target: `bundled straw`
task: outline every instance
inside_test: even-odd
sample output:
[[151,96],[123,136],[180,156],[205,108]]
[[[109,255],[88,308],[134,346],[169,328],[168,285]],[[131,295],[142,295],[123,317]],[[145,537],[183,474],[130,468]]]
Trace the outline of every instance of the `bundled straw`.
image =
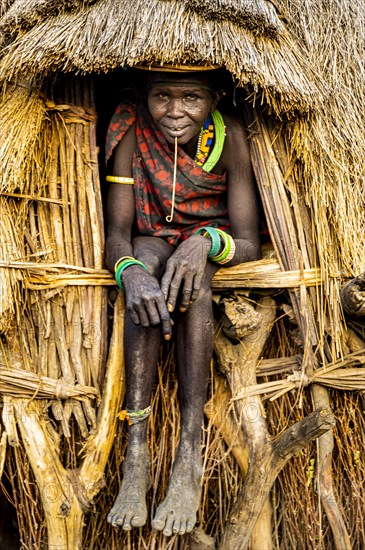
[[[21,206],[17,229],[21,244],[16,255],[3,255],[1,272],[10,277],[30,277],[26,267],[34,266],[44,274],[49,263],[72,265],[77,269],[99,272],[102,267],[104,243],[103,223],[95,138],[95,113],[91,107],[93,100],[88,81],[71,86],[65,101],[58,105],[51,101],[45,102],[35,91],[31,91],[27,112],[21,101],[20,88],[15,88],[15,96],[5,94],[2,109],[8,115],[4,122],[14,120],[12,140],[6,134],[2,145],[8,161],[7,176],[3,178],[3,192],[15,198]],[[70,388],[76,384],[80,387],[93,386],[95,394],[103,380],[107,347],[106,328],[106,290],[100,287],[88,286],[84,280],[82,287],[35,291],[17,297],[16,326],[3,342],[3,362],[9,370],[15,364],[35,375],[53,379],[56,386],[61,379],[68,389],[64,394],[66,401],[53,414],[61,423],[64,434],[70,436],[69,422],[71,412],[75,415],[81,433],[85,438],[95,426],[97,412],[89,400],[90,391],[85,393],[82,405],[72,397]],[[19,157],[20,151],[24,158],[20,167],[11,165],[10,159]],[[19,109],[25,119],[21,137],[21,125],[18,121]],[[17,218],[16,210],[9,208],[9,216]],[[39,386],[40,395],[46,395],[41,388],[46,386],[44,380]],[[13,260],[19,269],[8,269]],[[23,388],[20,392],[29,396],[29,391]],[[81,393],[75,388],[76,396]]]
[[[82,0],[15,0],[6,2],[1,14],[2,18],[0,22],[0,32],[4,33],[10,40],[23,31],[27,30],[40,23],[45,19],[51,16],[58,15],[59,13],[81,9],[86,2]],[[90,4],[95,0],[87,0]]]
[[365,347],[358,352],[350,354],[344,359],[325,366],[318,369],[309,377],[299,370],[294,370],[292,375],[288,375],[285,379],[262,383],[255,386],[245,388],[243,393],[235,395],[233,399],[236,400],[248,397],[254,395],[271,395],[270,400],[274,400],[280,397],[284,394],[296,388],[302,388],[312,383],[316,383],[333,388],[344,390],[354,390],[358,391],[365,390],[365,368],[358,367],[353,367],[353,365],[363,365],[365,362]]
[[3,267],[0,266],[0,333],[5,331],[14,325],[16,313],[20,306],[21,298],[18,281],[22,279],[22,272],[13,270],[5,267],[9,261],[21,258],[22,244],[20,236],[21,232],[19,225],[19,221],[20,217],[19,210],[13,202],[11,207],[6,199],[0,196],[0,210],[1,214],[0,221],[0,257],[3,262]]
[[[320,269],[282,271],[275,259],[262,259],[219,270],[215,275],[212,281],[212,289],[217,290],[243,288],[296,288],[302,285],[309,287],[321,284]],[[0,267],[6,267],[16,270],[27,270],[28,275],[24,283],[25,287],[32,290],[40,290],[57,288],[67,286],[91,285],[96,286],[102,285],[109,286],[116,286],[115,279],[110,271],[81,267],[59,263],[42,263],[18,261],[0,261]]]
[[0,0],[0,17],[2,17],[7,11],[14,2],[16,0]]
[[1,394],[11,395],[17,398],[58,399],[63,399],[74,398],[85,401],[85,397],[93,398],[98,395],[98,390],[92,387],[67,384],[64,380],[60,379],[56,380],[45,376],[41,376],[22,369],[13,368],[10,370],[4,370],[1,364],[0,373]]
[[43,135],[46,113],[45,104],[39,93],[29,82],[22,81],[15,85],[5,85],[0,98],[0,118],[2,126],[2,137],[0,145],[0,156],[2,160],[2,168],[0,178],[0,194],[8,194],[17,193],[34,195],[40,191],[43,173],[44,155],[45,146],[40,139]]

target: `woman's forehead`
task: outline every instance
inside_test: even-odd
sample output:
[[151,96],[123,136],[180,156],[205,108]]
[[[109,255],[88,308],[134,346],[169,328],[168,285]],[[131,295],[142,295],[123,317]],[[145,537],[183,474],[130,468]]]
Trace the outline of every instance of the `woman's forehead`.
[[215,89],[212,79],[204,75],[187,75],[179,73],[160,73],[156,72],[149,75],[149,89],[157,87],[182,87],[206,90],[211,91]]

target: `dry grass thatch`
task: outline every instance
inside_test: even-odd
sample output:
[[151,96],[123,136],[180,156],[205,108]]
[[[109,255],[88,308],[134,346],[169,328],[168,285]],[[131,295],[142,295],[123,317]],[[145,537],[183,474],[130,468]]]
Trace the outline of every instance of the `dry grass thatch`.
[[57,15],[61,13],[80,10],[86,4],[92,4],[97,0],[64,0],[60,1],[56,0],[3,0],[0,6],[0,17],[2,17],[0,24],[0,34],[3,34],[3,42],[11,42],[17,36],[33,27],[49,17]]
[[291,0],[286,2],[288,22],[291,31],[307,50],[309,63],[318,71],[320,80],[325,84],[326,94],[322,106],[309,119],[298,119],[295,124],[287,126],[285,130],[288,137],[288,146],[292,153],[293,160],[300,159],[293,167],[292,174],[303,192],[313,220],[313,238],[318,249],[320,265],[326,273],[346,277],[357,275],[365,271],[365,127],[364,123],[365,103],[365,66],[363,61],[365,45],[365,14],[363,1],[322,0],[316,3],[310,0]]
[[220,21],[233,21],[239,25],[250,30],[257,35],[261,34],[274,37],[278,35],[283,29],[275,7],[270,1],[264,0],[247,0],[243,2],[240,0],[183,0],[187,11],[197,12],[202,18]]
[[2,16],[8,11],[10,7],[14,2],[16,0],[0,0],[0,17],[4,17]]
[[256,36],[247,28],[231,21],[202,19],[195,11],[188,12],[184,3],[174,1],[138,0],[131,7],[127,0],[114,1],[106,0],[72,13],[63,14],[49,18],[22,35],[4,50],[0,73],[2,78],[11,78],[22,72],[37,75],[58,71],[105,72],[125,65],[132,66],[142,63],[191,63],[207,65],[216,64],[225,66],[237,80],[240,85],[251,83],[257,91],[260,87],[277,111],[298,109],[305,111],[319,93],[320,82],[316,83],[315,74],[306,62],[299,46],[293,42],[287,32],[276,40],[265,36]]
[[[187,1],[183,0],[180,4],[185,4],[185,10],[195,12],[202,16],[204,20],[233,21],[249,29],[255,34],[261,34],[274,37],[283,29],[274,5],[266,0],[252,0],[243,2],[239,0]],[[11,2],[4,2],[0,15],[4,15],[0,28],[9,38],[13,38],[23,31],[28,30],[50,17],[63,13],[78,12],[81,8],[95,4],[99,0],[15,0]],[[161,4],[171,0],[159,0]]]

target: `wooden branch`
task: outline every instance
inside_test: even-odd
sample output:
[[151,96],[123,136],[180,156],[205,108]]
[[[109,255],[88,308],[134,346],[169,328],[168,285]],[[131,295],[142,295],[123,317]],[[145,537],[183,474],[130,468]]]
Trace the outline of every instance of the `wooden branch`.
[[222,379],[220,379],[217,384],[214,394],[210,400],[205,404],[205,414],[214,426],[221,434],[237,462],[243,475],[247,475],[248,461],[248,449],[240,427],[234,420],[232,412],[233,406],[231,400],[231,393]]
[[101,405],[98,410],[96,433],[88,438],[84,448],[85,457],[79,473],[79,479],[85,490],[90,501],[100,489],[103,481],[104,471],[115,436],[117,420],[117,415],[124,397],[125,387],[123,342],[124,320],[124,295],[120,291],[114,307],[114,322],[108,360],[106,377]]
[[[274,301],[269,296],[261,299],[256,312],[261,318],[260,328],[254,333],[241,340],[239,344],[234,346],[221,332],[215,337],[215,348],[221,367],[225,371],[231,390],[232,396],[244,390],[246,386],[256,383],[256,367],[264,345],[270,333],[271,327],[275,317],[276,306]],[[248,465],[266,444],[269,438],[261,400],[258,396],[254,396],[235,401],[233,410],[236,414],[236,424],[240,427],[249,450],[249,455],[246,463],[246,449],[242,467],[244,474],[249,469]],[[267,492],[266,498],[260,504],[260,510],[248,532],[248,541],[251,536],[251,549],[268,550],[272,547],[272,536],[271,521],[272,511]],[[221,548],[236,548],[222,542]],[[229,521],[234,521],[231,516]]]
[[14,404],[17,402],[11,397],[3,394],[2,398],[3,402],[2,419],[3,423],[5,427],[5,433],[7,434],[7,438],[8,444],[14,447],[19,446],[19,439],[16,425],[15,408]]
[[343,286],[340,292],[340,297],[343,309],[348,316],[357,318],[365,316],[365,272],[349,281]]
[[[25,449],[33,470],[42,498],[42,503],[46,517],[48,533],[48,543],[50,548],[63,548],[82,549],[82,529],[84,515],[89,508],[93,498],[102,486],[104,470],[114,439],[116,429],[117,413],[124,395],[123,327],[124,315],[124,302],[122,293],[120,293],[116,302],[114,312],[114,323],[105,384],[102,401],[98,411],[96,433],[88,438],[84,448],[85,457],[79,471],[67,471],[61,463],[57,446],[48,420],[42,413],[44,406],[43,401],[15,399],[11,402]],[[8,415],[6,427],[8,426],[12,416]]]
[[[332,468],[332,455],[334,444],[333,430],[331,429],[318,438],[318,459],[317,468],[318,492],[330,525],[334,539],[336,550],[351,550],[350,538],[346,528],[344,520],[339,508],[334,491],[333,485]],[[327,389],[317,384],[311,385],[311,392],[315,407],[323,407],[330,408],[330,402]]]
[[29,402],[19,399],[15,403],[16,418],[26,453],[32,467],[42,499],[42,504],[46,518],[48,534],[48,544],[50,548],[72,548],[76,550],[81,550],[83,513],[78,500],[75,496],[73,488],[66,471],[59,458],[58,448],[54,443],[54,437],[50,432],[50,423],[42,413],[44,402],[40,401]]
[[4,469],[6,455],[7,445],[7,435],[6,431],[1,432],[0,443],[0,482],[2,477],[2,476]]
[[251,534],[263,504],[266,500],[277,476],[287,462],[299,449],[331,428],[334,424],[334,418],[327,409],[319,409],[300,422],[290,427],[279,437],[273,442],[268,441],[261,449],[257,450],[256,455],[249,465],[248,472],[245,482],[239,493],[236,503],[233,507],[229,522],[227,523],[220,549],[232,548],[247,549]]
[[238,339],[243,338],[258,330],[261,321],[261,317],[250,302],[240,295],[233,293],[227,296],[222,296],[219,302],[219,306],[222,318],[223,332],[230,338],[234,338]]
[[262,316],[261,329],[254,335],[250,335],[236,346],[232,346],[227,338],[220,333],[216,338],[216,352],[232,389],[232,396],[243,395],[242,399],[235,400],[235,409],[248,445],[249,453],[249,464],[245,482],[239,493],[237,501],[233,507],[229,521],[227,522],[220,548],[238,548],[243,549],[247,547],[264,504],[267,500],[272,486],[277,476],[291,456],[306,444],[331,428],[334,421],[328,410],[324,409],[316,411],[300,422],[289,428],[278,438],[272,441],[269,435],[263,413],[261,401],[258,396],[244,397],[244,388],[256,382],[255,370],[257,362],[260,357],[263,346],[269,334],[275,314],[275,303],[268,297],[262,299],[257,309]]

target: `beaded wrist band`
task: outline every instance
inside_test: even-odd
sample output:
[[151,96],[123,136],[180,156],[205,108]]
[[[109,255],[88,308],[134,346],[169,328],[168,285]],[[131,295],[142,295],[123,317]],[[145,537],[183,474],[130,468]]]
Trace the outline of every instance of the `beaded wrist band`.
[[204,237],[209,237],[211,241],[211,248],[208,254],[208,258],[211,259],[219,253],[221,246],[221,239],[217,229],[212,227],[202,227],[196,230],[194,234],[196,235],[200,234]]
[[115,277],[117,284],[120,289],[124,290],[124,286],[122,282],[121,276],[123,272],[126,268],[131,266],[134,265],[138,265],[140,266],[147,271],[148,270],[144,263],[132,257],[122,257],[116,264]]
[[128,410],[130,409],[120,411],[117,415],[121,421],[122,420],[126,419],[127,420],[129,425],[132,425],[137,424],[143,421],[147,418],[148,418],[151,412],[152,408],[153,407],[149,406],[148,407],[142,410]]

